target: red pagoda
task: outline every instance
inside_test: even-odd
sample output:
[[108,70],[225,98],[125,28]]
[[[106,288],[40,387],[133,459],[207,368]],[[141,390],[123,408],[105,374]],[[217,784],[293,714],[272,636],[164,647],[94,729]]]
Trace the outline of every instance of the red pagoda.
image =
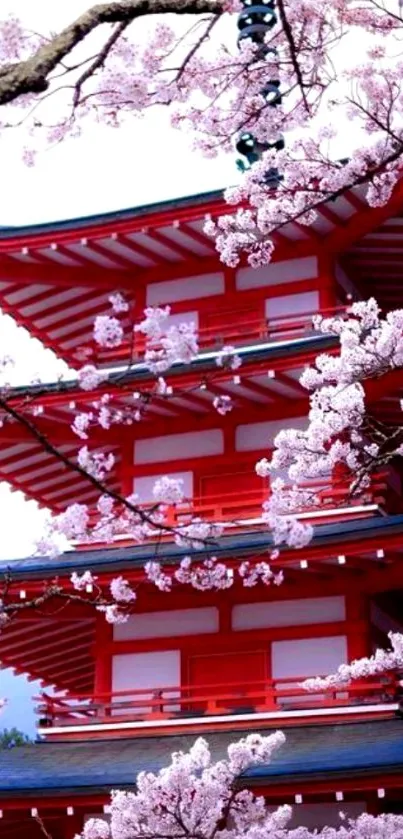
[[[185,748],[202,733],[217,757],[244,732],[284,728],[288,743],[272,764],[249,771],[242,781],[274,803],[295,803],[294,822],[319,827],[336,823],[338,812],[400,812],[403,805],[403,734],[397,673],[317,694],[304,693],[298,685],[306,677],[331,673],[340,665],[387,644],[387,632],[402,629],[403,580],[401,474],[391,469],[373,478],[370,490],[353,504],[340,484],[322,493],[320,506],[302,514],[316,526],[312,543],[303,551],[282,550],[271,566],[285,573],[280,587],[235,585],[227,591],[205,592],[178,586],[168,596],[145,580],[144,563],[155,556],[155,543],[134,545],[124,538],[111,545],[82,546],[53,560],[40,557],[0,563],[0,571],[19,583],[22,597],[42,591],[43,581],[57,577],[68,586],[72,571],[91,570],[105,588],[118,572],[139,588],[135,609],[126,624],[110,626],[102,615],[79,603],[60,609],[26,610],[0,634],[0,659],[4,666],[43,682],[43,693],[37,700],[39,743],[0,752],[0,838],[39,837],[38,813],[53,839],[72,839],[89,816],[103,813],[111,788],[134,788],[137,772],[167,765],[172,752]],[[182,389],[172,400],[153,399],[141,424],[95,431],[93,441],[116,455],[109,486],[126,495],[134,490],[147,503],[155,477],[162,474],[183,479],[188,512],[225,526],[215,552],[231,564],[266,556],[272,540],[261,518],[261,506],[268,489],[253,467],[267,453],[279,428],[303,424],[308,410],[307,394],[298,382],[301,370],[323,350],[336,349],[334,338],[312,332],[312,314],[336,312],[352,299],[376,296],[384,311],[400,306],[403,274],[403,187],[400,183],[387,207],[370,210],[359,187],[321,208],[311,228],[292,222],[275,235],[274,261],[260,269],[223,267],[203,228],[206,213],[216,217],[226,208],[219,193],[72,221],[0,231],[0,307],[74,368],[79,368],[86,351],[94,351],[92,333],[94,317],[107,311],[110,292],[121,291],[130,305],[128,320],[138,322],[146,305],[171,305],[173,317],[198,325],[201,353],[191,366],[177,365],[169,374]],[[76,411],[88,408],[94,397],[72,381],[30,391],[40,394],[41,414],[35,418],[35,426],[51,445],[46,447],[27,425],[8,423],[0,431],[0,479],[57,513],[74,501],[93,504],[98,492],[83,476],[71,472],[52,452],[53,446],[73,458],[82,444],[70,428]],[[95,361],[111,370],[108,381],[100,384],[97,393],[108,391],[121,409],[150,375],[141,361],[141,345],[134,348],[139,360],[128,366],[134,347],[98,352]],[[380,416],[399,423],[401,373],[368,383],[367,398]],[[239,375],[214,363],[224,344],[234,345],[243,360]],[[157,552],[166,567],[175,567],[185,551],[167,538]],[[214,398],[231,395],[235,409],[223,417],[210,409]]]

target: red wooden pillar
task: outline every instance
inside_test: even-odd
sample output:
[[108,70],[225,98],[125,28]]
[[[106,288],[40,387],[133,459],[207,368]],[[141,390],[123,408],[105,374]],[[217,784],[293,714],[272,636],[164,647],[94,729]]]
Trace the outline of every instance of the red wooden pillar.
[[106,621],[103,614],[98,614],[96,621],[96,636],[94,653],[95,657],[95,667],[94,690],[94,695],[105,694],[110,694],[112,689],[112,656],[113,626]]
[[83,814],[78,814],[74,813],[74,814],[70,816],[66,814],[63,820],[63,827],[61,832],[63,836],[63,839],[74,839],[75,836],[80,834],[82,831],[84,823],[84,818]]
[[120,490],[123,496],[127,496],[131,495],[133,491],[133,471],[134,449],[134,444],[133,433],[128,433],[131,427],[129,426],[122,440],[121,449],[121,461],[119,470]]
[[319,303],[321,310],[331,309],[337,305],[337,285],[334,270],[334,265],[332,260],[325,254],[320,254],[318,260]]
[[[347,641],[348,657],[349,661],[368,656],[370,653],[370,628],[368,598],[358,593],[347,594],[345,599],[346,603]],[[364,628],[361,632],[357,633],[356,629],[349,629],[359,620]]]

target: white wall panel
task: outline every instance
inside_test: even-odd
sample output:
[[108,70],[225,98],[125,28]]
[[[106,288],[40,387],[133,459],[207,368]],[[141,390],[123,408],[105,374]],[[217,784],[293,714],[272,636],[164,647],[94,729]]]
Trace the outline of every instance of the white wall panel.
[[266,299],[265,304],[265,314],[268,319],[275,318],[286,318],[290,316],[297,316],[301,314],[318,311],[319,307],[319,295],[318,291],[308,291],[302,293],[277,296]]
[[224,441],[222,429],[209,429],[209,430],[181,433],[136,440],[134,446],[134,463],[141,464],[163,462],[179,459],[191,458],[222,454],[224,450]]
[[317,277],[318,271],[317,260],[317,256],[309,256],[303,258],[277,262],[272,262],[265,266],[256,269],[247,267],[239,269],[236,276],[236,288],[240,290],[276,285],[308,279]]
[[193,310],[193,311],[182,312],[171,314],[164,322],[164,328],[165,330],[172,326],[178,326],[183,323],[188,324],[193,323],[197,330],[199,325],[199,315],[197,311]]
[[115,624],[113,628],[114,641],[163,637],[182,636],[193,634],[207,634],[217,632],[219,627],[219,615],[217,607],[198,608],[142,613],[136,613],[130,616],[129,620],[123,624]]
[[280,430],[289,428],[304,429],[307,427],[307,417],[294,417],[276,420],[240,425],[236,429],[236,451],[246,451],[269,448],[273,446],[274,439]]
[[292,600],[243,604],[234,605],[232,612],[232,629],[239,630],[272,627],[295,626],[345,620],[345,598],[341,596],[318,598],[308,598],[297,600]]
[[[154,501],[153,492],[153,488],[159,476],[155,475],[136,477],[133,483],[133,491],[139,496],[139,500],[144,503]],[[186,499],[187,498],[193,498],[193,471],[181,471],[183,472],[165,473],[165,475],[170,478],[182,480],[182,488]]]
[[218,272],[191,277],[154,283],[148,286],[146,294],[147,305],[157,305],[197,299],[223,293],[225,289],[224,273]]
[[307,677],[332,673],[337,669],[339,665],[347,662],[347,639],[345,635],[320,638],[310,638],[272,642],[272,674],[274,679],[300,677]]
[[[143,694],[123,697],[127,702],[130,698],[140,701],[152,698],[153,691],[159,688],[181,686],[180,650],[150,652],[116,655],[112,657],[112,691],[145,689]],[[152,709],[146,705],[137,707],[137,713],[144,713]],[[167,698],[175,699],[178,695],[177,690],[166,694]],[[166,710],[176,710],[180,707],[171,703]],[[120,712],[117,708],[116,713],[128,714],[128,710],[122,709]]]

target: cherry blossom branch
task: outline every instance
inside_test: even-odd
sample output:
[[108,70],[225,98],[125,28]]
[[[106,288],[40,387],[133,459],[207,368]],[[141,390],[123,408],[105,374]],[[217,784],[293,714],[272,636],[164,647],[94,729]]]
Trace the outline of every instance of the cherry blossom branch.
[[371,657],[365,657],[355,660],[350,663],[340,665],[336,672],[324,677],[314,677],[306,680],[300,685],[306,690],[310,692],[331,688],[335,688],[344,686],[355,680],[359,680],[376,675],[381,675],[391,671],[403,669],[403,634],[394,632],[387,634],[391,644],[390,650],[378,649]]
[[92,62],[81,75],[74,86],[73,104],[72,102],[73,110],[79,104],[82,88],[85,82],[93,76],[96,72],[98,70],[102,68],[110,52],[118,40],[129,24],[129,21],[121,21],[116,27],[107,41]]
[[36,94],[46,91],[49,85],[49,76],[59,63],[68,56],[77,45],[102,24],[129,24],[140,17],[170,13],[181,15],[206,13],[221,14],[223,5],[217,0],[147,0],[111,0],[111,2],[99,3],[93,6],[55,37],[40,47],[28,60],[6,65],[0,68],[0,105],[5,105],[26,94]]
[[200,48],[203,43],[208,39],[213,29],[217,23],[219,19],[218,17],[212,17],[210,21],[207,24],[206,28],[202,34],[197,40],[187,54],[183,60],[179,69],[178,70],[175,80],[177,84],[185,71],[189,63],[194,56]]
[[34,818],[39,827],[41,832],[45,838],[46,839],[53,839],[52,834],[50,834],[45,826],[43,819],[37,814]]
[[[0,408],[17,422],[27,429],[30,435],[40,443],[44,450],[58,459],[70,470],[78,474],[98,490],[101,495],[105,495],[112,499],[132,513],[134,513],[145,523],[153,527],[160,528],[155,522],[150,514],[148,514],[138,506],[133,504],[126,498],[116,491],[110,488],[76,462],[72,460],[59,449],[51,443],[46,435],[40,431],[36,424],[10,404],[4,397],[0,396]],[[167,526],[163,528],[168,531],[174,529]]]
[[228,839],[248,839],[252,836],[271,837],[278,839],[353,839],[365,839],[375,836],[379,839],[400,839],[403,828],[403,816],[390,814],[375,816],[364,813],[355,819],[348,819],[341,813],[339,826],[312,831],[304,826],[289,827],[293,809],[285,804],[274,809],[267,804],[263,796],[257,796],[247,788],[247,770],[252,767],[269,764],[286,739],[280,731],[264,737],[259,734],[251,734],[228,747],[227,756],[214,763],[207,741],[199,737],[187,753],[179,752],[172,755],[171,763],[157,773],[139,772],[134,793],[121,790],[114,791],[107,809],[109,820],[94,818],[87,820],[81,834],[82,839],[119,839],[123,836],[139,839],[213,839],[221,834]]
[[305,84],[302,72],[299,65],[297,50],[292,29],[288,21],[284,5],[283,0],[276,0],[276,7],[278,7],[282,28],[287,40],[292,64],[295,73],[302,97],[303,103],[308,114],[310,110],[305,90]]

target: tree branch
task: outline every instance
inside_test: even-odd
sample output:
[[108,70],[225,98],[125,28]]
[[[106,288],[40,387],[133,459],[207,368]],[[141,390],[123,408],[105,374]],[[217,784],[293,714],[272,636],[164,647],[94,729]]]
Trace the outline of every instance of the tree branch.
[[101,50],[90,65],[82,74],[77,81],[74,87],[73,106],[73,110],[79,104],[81,92],[83,85],[98,69],[102,68],[111,50],[129,24],[127,21],[122,21],[117,25],[112,34],[106,42]]
[[22,95],[40,93],[47,90],[50,82],[49,75],[72,51],[82,41],[102,24],[123,24],[128,25],[138,18],[148,15],[155,15],[172,13],[182,15],[189,14],[196,15],[206,13],[221,14],[223,10],[222,2],[218,0],[113,0],[110,2],[96,4],[44,45],[39,48],[33,56],[26,60],[0,68],[0,105],[10,103]]
[[175,532],[175,528],[173,528],[168,525],[160,525],[153,520],[153,517],[129,501],[119,493],[109,488],[98,479],[92,475],[78,464],[72,460],[50,442],[46,435],[42,433],[30,419],[13,407],[2,397],[0,397],[0,408],[10,415],[14,420],[25,427],[31,436],[32,436],[41,444],[45,451],[59,459],[68,469],[78,474],[85,479],[97,489],[100,493],[108,496],[132,513],[136,514],[142,522],[147,524],[153,527],[157,530],[162,529],[166,531]]

